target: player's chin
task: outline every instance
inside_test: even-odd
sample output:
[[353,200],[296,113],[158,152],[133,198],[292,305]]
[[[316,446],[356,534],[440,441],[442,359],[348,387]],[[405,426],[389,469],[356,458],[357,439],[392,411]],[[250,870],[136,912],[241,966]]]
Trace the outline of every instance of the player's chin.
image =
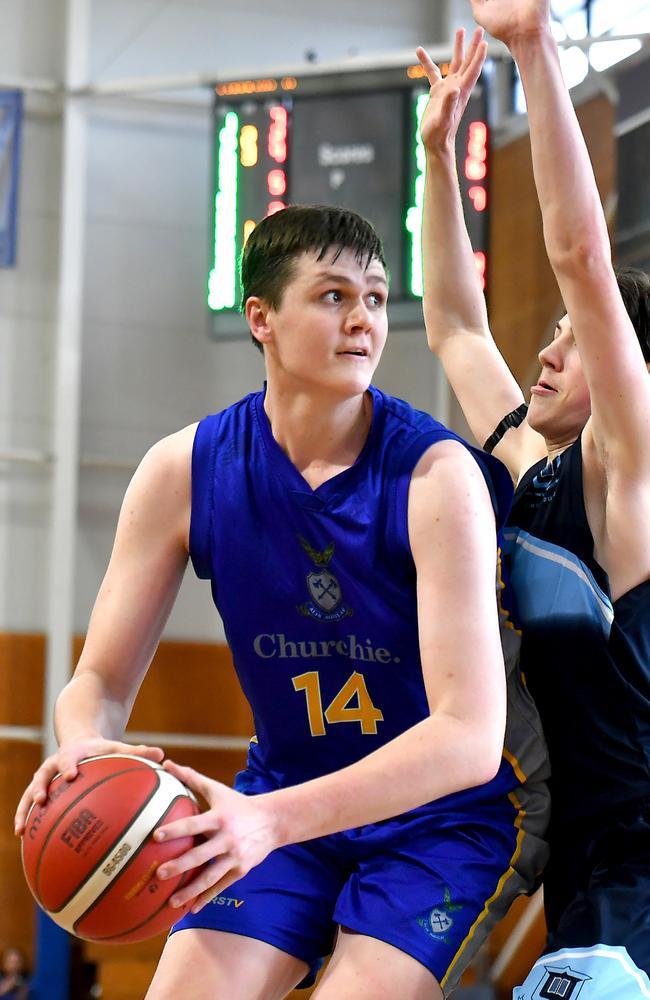
[[372,381],[376,366],[369,359],[365,358],[359,361],[343,362],[336,374],[336,385],[347,395],[356,395],[361,394],[367,390]]

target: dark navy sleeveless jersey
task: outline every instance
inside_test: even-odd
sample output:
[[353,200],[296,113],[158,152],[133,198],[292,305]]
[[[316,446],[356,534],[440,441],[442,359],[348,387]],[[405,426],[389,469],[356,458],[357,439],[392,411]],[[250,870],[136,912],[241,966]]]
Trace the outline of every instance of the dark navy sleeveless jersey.
[[[205,418],[197,428],[193,453],[190,552],[198,576],[209,579],[242,687],[254,713],[257,740],[248,762],[269,776],[269,787],[293,784],[340,768],[360,759],[429,715],[419,654],[415,569],[408,541],[407,506],[410,477],[420,457],[433,444],[444,439],[461,440],[429,416],[371,387],[374,414],[367,441],[354,465],[312,490],[274,439],[264,408],[263,392],[250,395],[221,413]],[[502,464],[472,449],[490,487],[499,527],[507,513],[513,488]],[[495,792],[519,785],[519,758],[512,757],[492,783]],[[479,795],[478,789],[458,795]]]
[[551,760],[553,815],[563,822],[588,817],[650,795],[650,581],[639,584],[612,604],[607,576],[594,557],[594,543],[584,507],[581,444],[580,439],[550,463],[543,461],[532,467],[520,481],[503,539],[504,557],[510,577],[513,621],[522,629],[521,668],[541,715]]

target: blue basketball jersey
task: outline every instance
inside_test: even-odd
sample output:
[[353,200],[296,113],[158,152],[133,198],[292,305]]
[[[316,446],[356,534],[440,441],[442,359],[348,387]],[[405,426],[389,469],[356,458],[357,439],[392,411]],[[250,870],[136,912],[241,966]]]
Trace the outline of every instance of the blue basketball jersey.
[[[257,392],[198,424],[193,452],[190,551],[196,574],[211,581],[214,600],[223,620],[238,676],[254,714],[256,734],[247,774],[255,774],[256,790],[290,785],[342,768],[385,744],[429,715],[419,652],[415,568],[408,541],[407,508],[410,477],[420,457],[435,442],[459,437],[429,416],[371,386],[373,417],[367,440],[354,465],[312,490],[274,439],[264,408],[264,393]],[[520,746],[513,749],[491,785],[456,793],[460,802],[511,790],[525,778],[526,754],[535,759],[527,773],[542,774],[544,756],[535,719],[527,724]],[[512,491],[509,475],[499,462],[464,443],[480,464],[493,500],[498,528],[508,513]],[[511,628],[506,639],[516,641]]]

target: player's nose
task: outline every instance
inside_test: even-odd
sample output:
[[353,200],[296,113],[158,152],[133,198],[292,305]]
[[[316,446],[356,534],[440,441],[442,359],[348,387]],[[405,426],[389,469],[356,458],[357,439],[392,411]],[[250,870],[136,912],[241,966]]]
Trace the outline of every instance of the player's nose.
[[372,314],[363,300],[359,299],[354,304],[351,309],[347,312],[345,320],[345,333],[357,333],[359,330],[368,331],[372,328]]

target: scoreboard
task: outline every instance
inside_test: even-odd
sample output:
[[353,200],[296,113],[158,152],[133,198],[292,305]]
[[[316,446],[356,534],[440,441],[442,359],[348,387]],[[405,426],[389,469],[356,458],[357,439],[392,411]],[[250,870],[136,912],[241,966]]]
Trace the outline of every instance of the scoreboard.
[[[248,237],[260,219],[291,204],[331,204],[353,209],[373,223],[383,241],[390,275],[389,319],[392,325],[416,325],[421,322],[422,273],[420,249],[425,172],[425,152],[419,136],[419,123],[428,99],[428,83],[419,64],[366,71],[231,81],[215,86],[214,120],[213,221],[207,296],[211,335],[221,338],[240,334],[248,330],[239,312],[241,293],[238,271],[239,258]],[[470,100],[457,138],[457,165],[464,210],[478,270],[485,285],[488,251],[488,187],[489,171],[486,85],[482,77]]]

